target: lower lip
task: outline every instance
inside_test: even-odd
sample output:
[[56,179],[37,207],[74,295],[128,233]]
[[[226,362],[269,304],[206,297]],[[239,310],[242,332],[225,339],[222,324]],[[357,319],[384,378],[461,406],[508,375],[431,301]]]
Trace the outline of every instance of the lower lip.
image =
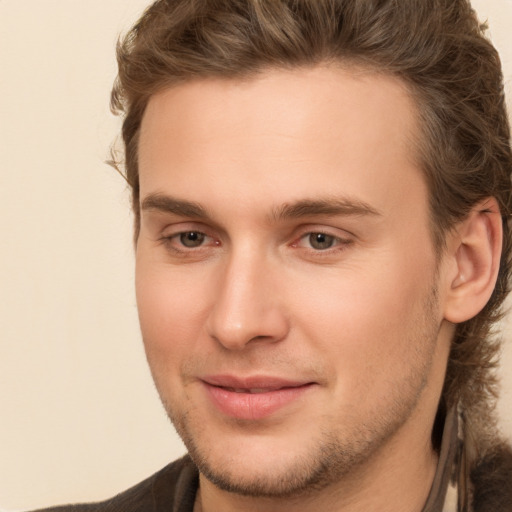
[[215,386],[205,383],[205,387],[214,405],[224,414],[231,417],[242,420],[257,420],[265,418],[275,413],[298,399],[308,390],[314,385],[308,384],[300,386],[286,388],[260,393],[242,393],[231,391],[225,388]]

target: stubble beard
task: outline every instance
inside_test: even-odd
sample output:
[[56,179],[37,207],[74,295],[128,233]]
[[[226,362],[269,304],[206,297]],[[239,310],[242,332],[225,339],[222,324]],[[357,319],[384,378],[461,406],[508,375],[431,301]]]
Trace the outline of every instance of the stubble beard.
[[162,398],[163,404],[169,417],[188,450],[190,456],[202,475],[221,490],[245,496],[274,499],[307,497],[341,480],[359,467],[364,466],[409,419],[416,407],[426,385],[433,360],[433,356],[440,327],[434,317],[434,313],[437,303],[437,293],[434,286],[425,303],[424,315],[415,335],[410,341],[420,347],[414,363],[402,380],[399,387],[385,404],[380,404],[373,414],[349,433],[343,429],[321,432],[313,446],[305,453],[298,453],[287,467],[279,473],[269,471],[264,475],[243,475],[232,473],[226,466],[210,459],[208,447],[202,446],[200,440],[202,432],[208,426],[198,425],[189,412],[177,411]]

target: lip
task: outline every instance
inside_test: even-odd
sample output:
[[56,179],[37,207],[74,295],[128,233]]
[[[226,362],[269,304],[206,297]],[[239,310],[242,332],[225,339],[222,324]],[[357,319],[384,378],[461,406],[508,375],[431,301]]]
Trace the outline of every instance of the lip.
[[288,380],[277,377],[253,376],[241,378],[229,375],[217,375],[203,378],[202,382],[213,405],[223,414],[241,420],[258,420],[268,417],[296,401],[313,386],[314,382]]

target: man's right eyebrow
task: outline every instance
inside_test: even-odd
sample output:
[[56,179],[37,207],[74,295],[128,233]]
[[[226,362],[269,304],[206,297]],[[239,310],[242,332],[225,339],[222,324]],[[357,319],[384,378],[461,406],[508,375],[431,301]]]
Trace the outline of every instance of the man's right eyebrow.
[[158,212],[173,214],[177,216],[189,218],[197,218],[206,219],[210,217],[204,207],[197,203],[178,199],[170,196],[159,194],[150,194],[143,199],[141,203],[141,210],[144,211],[160,211]]

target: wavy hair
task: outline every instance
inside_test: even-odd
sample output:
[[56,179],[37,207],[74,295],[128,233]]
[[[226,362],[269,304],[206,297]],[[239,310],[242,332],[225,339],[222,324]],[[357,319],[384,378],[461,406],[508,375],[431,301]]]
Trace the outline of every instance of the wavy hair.
[[511,243],[508,221],[511,210],[511,189],[510,176],[512,164],[509,126],[505,108],[501,65],[497,52],[485,35],[485,26],[481,26],[468,0],[158,0],[151,5],[132,29],[117,45],[119,73],[110,97],[113,111],[124,116],[122,135],[124,146],[124,162],[113,162],[123,172],[131,188],[136,238],[140,227],[137,145],[142,118],[149,98],[162,89],[184,82],[205,77],[248,78],[272,67],[290,68],[336,62],[347,62],[397,76],[407,84],[417,104],[421,132],[417,142],[417,155],[429,189],[432,240],[438,254],[443,252],[445,233],[466,216],[472,207],[486,197],[493,196],[498,200],[503,222],[504,242],[497,285],[488,303],[478,315],[456,327],[442,398],[443,408],[458,402],[472,415],[475,424],[489,422],[496,393],[495,369],[500,345],[493,331],[509,288]]

